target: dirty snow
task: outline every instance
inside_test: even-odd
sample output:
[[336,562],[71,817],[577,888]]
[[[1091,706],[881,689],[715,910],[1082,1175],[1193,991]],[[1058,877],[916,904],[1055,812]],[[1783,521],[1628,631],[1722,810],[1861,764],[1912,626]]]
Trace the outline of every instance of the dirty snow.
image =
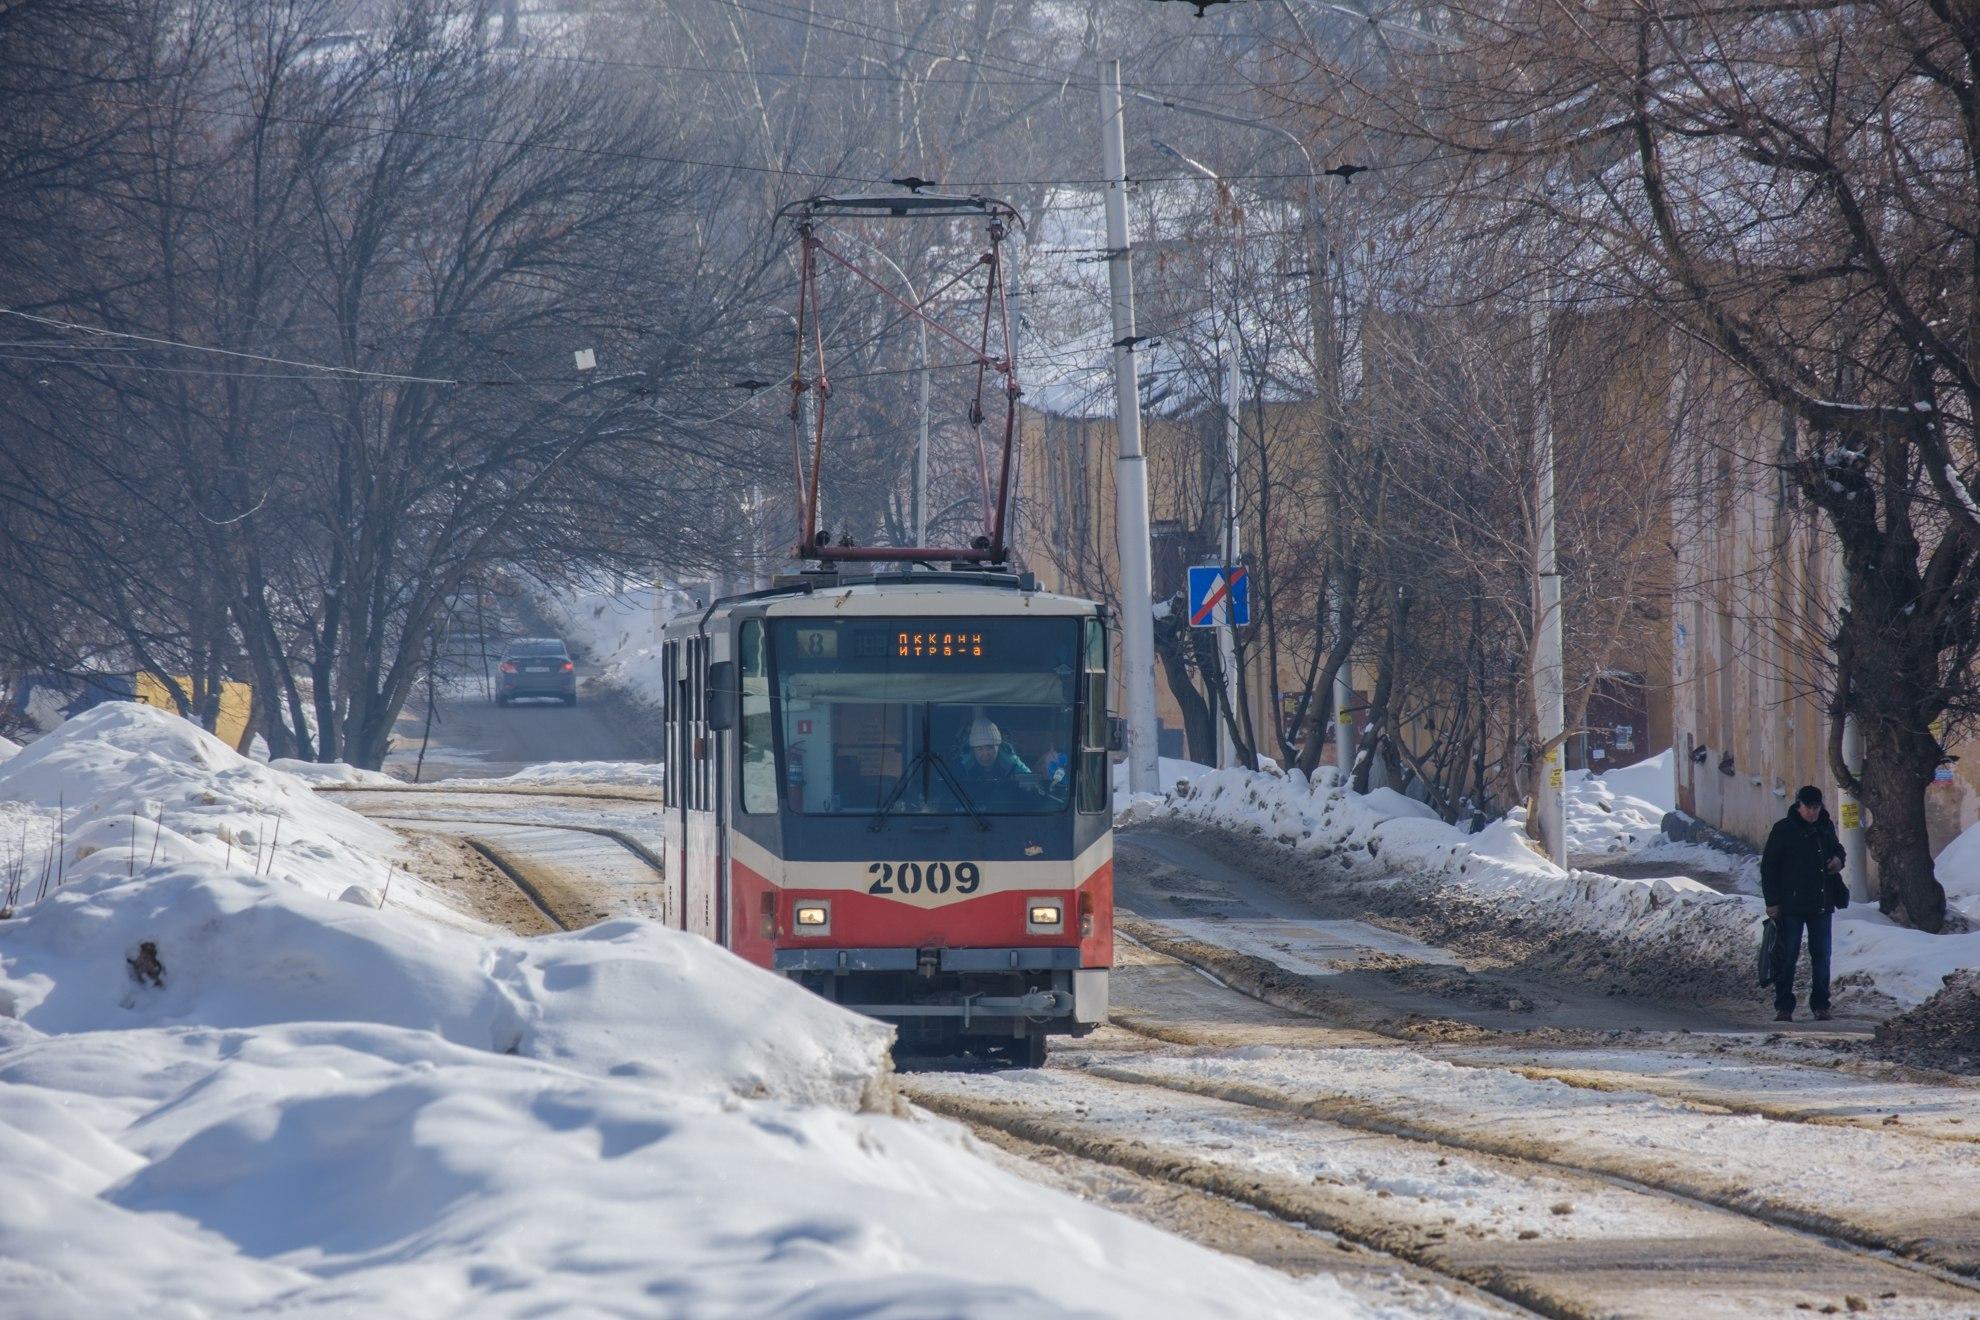
[[[1145,796],[1128,803],[1116,818],[1120,824],[1171,816],[1228,830],[1331,862],[1345,878],[1374,881],[1396,876],[1433,881],[1455,897],[1488,905],[1503,919],[1519,918],[1530,929],[1589,934],[1627,943],[1676,938],[1685,948],[1735,967],[1751,959],[1764,913],[1757,896],[1723,894],[1685,876],[1624,878],[1552,865],[1525,837],[1518,812],[1471,835],[1441,821],[1384,810],[1379,801],[1343,789],[1332,769],[1323,767],[1310,781],[1296,770],[1284,773],[1210,771],[1156,799]],[[1980,934],[1932,935],[1898,926],[1872,907],[1858,904],[1836,916],[1834,971],[1840,985],[1881,995],[1903,1008],[1936,994],[1949,974],[1980,965]],[[1607,821],[1647,820],[1656,803],[1582,784],[1579,797],[1584,805],[1605,795],[1612,809],[1598,813]],[[1596,829],[1583,825],[1583,839],[1596,837]]]
[[1684,1186],[1755,1206],[1784,1207],[1808,1216],[1862,1226],[1866,1235],[1932,1236],[1941,1255],[1980,1266],[1980,1145],[1913,1134],[1900,1122],[1874,1127],[1788,1123],[1642,1092],[1598,1090],[1496,1068],[1459,1065],[1396,1049],[1293,1050],[1259,1046],[1183,1057],[1168,1055],[1116,1056],[1096,1070],[1105,1076],[1248,1084],[1310,1100],[1324,1097],[1355,1102],[1422,1129],[1468,1141],[1485,1139],[1501,1152],[1558,1159],[1580,1166],[1666,1185],[1675,1176]]
[[394,835],[313,794],[302,780],[237,756],[186,720],[121,704],[85,714],[0,767],[0,806],[27,821],[65,815],[61,887],[0,925],[0,1262],[0,1313],[58,1317],[132,1313],[516,1314],[569,1312],[679,1315],[1022,1314],[1369,1315],[1327,1278],[1298,1285],[1015,1178],[984,1161],[957,1127],[888,1117],[887,1027],[845,1012],[694,937],[633,919],[534,940],[444,928],[401,905],[402,871],[386,908],[376,907],[375,881],[391,864]]

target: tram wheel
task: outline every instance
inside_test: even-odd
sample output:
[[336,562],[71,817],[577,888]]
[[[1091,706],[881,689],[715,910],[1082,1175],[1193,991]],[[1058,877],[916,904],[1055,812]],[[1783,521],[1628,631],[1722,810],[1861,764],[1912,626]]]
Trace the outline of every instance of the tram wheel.
[[1014,1039],[1000,1048],[1000,1054],[1010,1068],[1019,1069],[1038,1069],[1044,1066],[1047,1054],[1047,1038],[1044,1033],[1038,1032]]

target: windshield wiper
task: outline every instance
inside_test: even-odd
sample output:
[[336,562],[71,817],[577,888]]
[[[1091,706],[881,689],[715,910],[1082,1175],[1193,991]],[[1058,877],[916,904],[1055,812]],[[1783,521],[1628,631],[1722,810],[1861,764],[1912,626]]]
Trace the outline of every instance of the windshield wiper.
[[918,749],[912,757],[907,760],[900,775],[877,809],[874,817],[868,827],[870,832],[878,832],[883,828],[886,818],[901,800],[911,781],[914,771],[932,758],[929,748],[929,713],[925,703],[919,711],[920,736]]
[[881,830],[887,817],[902,798],[910,782],[913,772],[921,765],[928,754],[925,748],[909,759],[892,788],[882,801],[868,827],[871,833]]
[[988,831],[990,827],[988,822],[975,807],[972,801],[963,789],[957,776],[942,760],[931,758],[931,762],[964,808],[975,822],[980,831]]

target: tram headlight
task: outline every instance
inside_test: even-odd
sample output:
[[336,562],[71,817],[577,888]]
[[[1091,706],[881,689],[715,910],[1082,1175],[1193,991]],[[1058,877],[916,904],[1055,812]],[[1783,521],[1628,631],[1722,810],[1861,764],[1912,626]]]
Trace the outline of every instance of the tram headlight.
[[793,909],[793,922],[795,933],[807,936],[816,936],[830,933],[830,905],[828,901],[807,900],[796,903]]
[[1027,928],[1030,933],[1056,933],[1062,930],[1064,925],[1064,905],[1058,900],[1032,900],[1027,907]]

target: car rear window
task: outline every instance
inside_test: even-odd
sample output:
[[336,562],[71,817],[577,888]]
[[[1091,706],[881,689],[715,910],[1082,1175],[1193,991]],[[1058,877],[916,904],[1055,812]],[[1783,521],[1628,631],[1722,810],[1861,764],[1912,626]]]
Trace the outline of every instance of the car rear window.
[[564,643],[557,640],[519,640],[510,644],[506,654],[511,657],[564,657],[567,653]]

